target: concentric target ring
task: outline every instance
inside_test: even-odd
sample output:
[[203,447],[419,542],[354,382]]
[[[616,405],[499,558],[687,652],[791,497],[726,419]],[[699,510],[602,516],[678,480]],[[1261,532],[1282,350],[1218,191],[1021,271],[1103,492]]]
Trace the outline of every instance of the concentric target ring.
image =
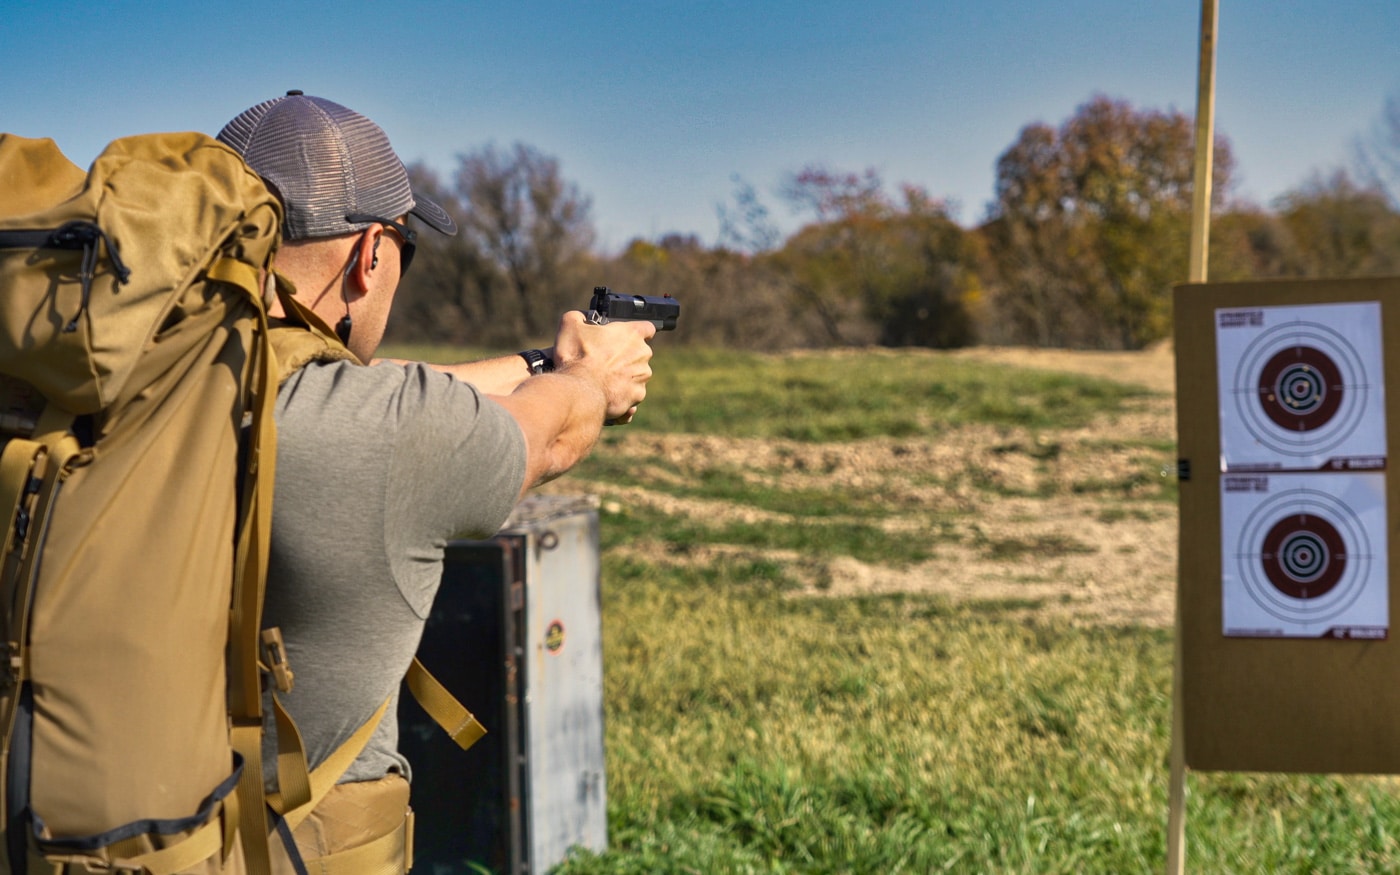
[[1286,516],[1273,525],[1265,537],[1260,553],[1263,573],[1270,584],[1289,597],[1303,600],[1322,597],[1335,588],[1345,573],[1347,561],[1346,545],[1336,527],[1322,517],[1310,513]]
[[1279,351],[1262,368],[1257,382],[1262,411],[1277,425],[1290,431],[1314,431],[1330,422],[1341,406],[1345,395],[1345,387],[1339,370],[1330,357],[1314,347],[1298,345]]
[[1256,337],[1243,352],[1229,385],[1241,422],[1258,444],[1280,454],[1297,457],[1318,456],[1332,450],[1353,434],[1364,418],[1370,384],[1360,355],[1344,336],[1328,326],[1305,322],[1287,322],[1274,327]]
[[1236,557],[1239,579],[1251,599],[1262,609],[1285,621],[1297,623],[1321,623],[1340,615],[1362,594],[1373,560],[1367,531],[1355,513],[1335,496],[1313,489],[1295,489],[1275,494],[1250,512],[1241,527]]

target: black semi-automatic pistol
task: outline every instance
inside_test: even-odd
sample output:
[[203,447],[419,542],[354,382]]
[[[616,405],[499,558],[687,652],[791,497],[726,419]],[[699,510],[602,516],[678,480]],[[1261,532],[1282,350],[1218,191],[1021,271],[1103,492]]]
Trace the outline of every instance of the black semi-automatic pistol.
[[658,297],[625,295],[612,292],[609,287],[595,287],[589,307],[588,320],[595,324],[605,324],[611,321],[651,321],[658,330],[674,330],[677,325],[680,303],[669,295]]

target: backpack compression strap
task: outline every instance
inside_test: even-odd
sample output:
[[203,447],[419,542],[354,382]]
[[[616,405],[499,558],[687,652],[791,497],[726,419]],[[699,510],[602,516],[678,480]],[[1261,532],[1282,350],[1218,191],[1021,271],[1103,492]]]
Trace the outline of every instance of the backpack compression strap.
[[[356,731],[309,774],[309,800],[298,802],[299,796],[284,792],[268,794],[267,800],[270,808],[283,817],[289,828],[295,829],[334,786],[359,756],[387,712],[392,695]],[[415,698],[428,714],[464,751],[486,734],[486,729],[448,690],[427,671],[418,659],[414,657],[405,679]],[[297,729],[274,694],[274,708],[279,738],[284,732],[297,733]],[[281,772],[279,755],[279,781],[284,780]],[[298,736],[296,748],[303,747]]]
[[443,729],[462,750],[468,749],[485,735],[488,730],[430,673],[415,656],[405,677],[408,687],[424,711]]
[[[307,803],[294,808],[289,807],[280,793],[268,794],[268,807],[281,816],[280,830],[295,867],[298,861],[306,871],[324,875],[394,875],[408,871],[412,864],[412,811],[405,811],[405,820],[395,829],[366,843],[337,851],[327,856],[302,859],[292,834],[330,793],[366,746],[386,714],[393,699],[392,694],[355,732],[310,773],[311,797]],[[279,718],[278,732],[296,731],[294,725],[283,726]],[[274,696],[274,707],[280,718],[283,708]]]
[[[253,382],[252,423],[249,433],[247,476],[252,480],[245,494],[246,505],[238,539],[230,628],[230,737],[232,746],[244,761],[236,796],[240,831],[249,875],[267,875],[271,869],[268,824],[264,796],[262,758],[263,715],[261,689],[262,667],[259,661],[260,625],[271,531],[272,489],[276,465],[274,407],[276,393],[275,366],[258,269],[235,259],[221,259],[208,269],[209,278],[236,285],[258,303],[256,336],[260,338]],[[286,768],[286,790],[300,805],[311,796],[303,751],[288,746],[301,744],[298,732],[279,733],[279,774]]]
[[[381,873],[405,872],[412,867],[412,813],[409,809],[399,827],[369,842],[322,857],[303,860],[307,870],[324,875],[363,875],[368,872]],[[268,806],[283,817],[288,836],[303,822],[330,792],[362,752],[385,715],[392,700],[391,695],[366,722],[309,774],[310,800],[299,806],[291,806],[281,793],[268,794]],[[415,657],[404,679],[414,697],[429,715],[464,751],[487,733],[484,727]],[[278,724],[278,736],[298,731],[274,694],[274,709]],[[279,754],[279,780],[286,780],[281,775],[282,758]],[[297,749],[303,748],[298,738]]]

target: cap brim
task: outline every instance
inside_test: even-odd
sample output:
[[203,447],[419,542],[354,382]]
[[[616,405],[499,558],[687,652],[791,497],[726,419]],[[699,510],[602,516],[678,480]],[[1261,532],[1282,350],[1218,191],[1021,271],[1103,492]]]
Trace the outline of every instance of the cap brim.
[[448,236],[456,235],[457,227],[454,221],[443,208],[433,201],[414,191],[415,206],[408,212],[434,229]]

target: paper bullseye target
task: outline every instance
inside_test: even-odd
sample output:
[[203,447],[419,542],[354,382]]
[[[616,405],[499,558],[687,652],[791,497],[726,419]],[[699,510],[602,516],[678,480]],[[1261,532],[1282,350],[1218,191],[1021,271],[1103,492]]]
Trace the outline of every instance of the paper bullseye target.
[[1179,526],[1171,802],[1179,834],[1187,770],[1304,773],[1400,774],[1400,705],[1388,694],[1400,673],[1400,651],[1391,632],[1394,603],[1392,584],[1400,569],[1389,547],[1400,535],[1390,504],[1398,495],[1389,440],[1396,415],[1393,385],[1400,331],[1400,277],[1189,283],[1174,288]]
[[1367,467],[1386,454],[1378,306],[1374,302],[1219,311],[1217,325],[1221,411],[1222,470],[1315,470],[1327,467]]
[[1382,631],[1388,626],[1384,510],[1375,500],[1385,487],[1383,474],[1311,474],[1297,475],[1226,475],[1222,480],[1225,547],[1224,590],[1225,634],[1316,637],[1332,634],[1350,635],[1356,630]]

